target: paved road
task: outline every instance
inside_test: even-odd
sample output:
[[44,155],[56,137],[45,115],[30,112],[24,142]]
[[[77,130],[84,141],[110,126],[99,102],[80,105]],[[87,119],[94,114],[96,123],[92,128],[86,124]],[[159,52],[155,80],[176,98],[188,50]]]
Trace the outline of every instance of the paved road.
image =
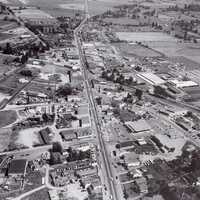
[[107,180],[107,185],[109,186],[110,198],[111,199],[118,200],[117,192],[114,184],[114,180],[111,168],[109,159],[108,158],[108,154],[102,135],[101,127],[99,118],[98,117],[97,111],[94,99],[93,94],[91,87],[89,83],[88,73],[84,55],[81,46],[81,42],[79,36],[79,34],[84,25],[88,18],[88,14],[86,11],[86,15],[85,18],[79,26],[74,32],[74,35],[75,39],[79,52],[80,60],[82,67],[82,71],[84,76],[84,80],[88,97],[89,103],[90,103],[91,111],[94,121],[95,128],[97,135],[99,145],[102,158],[102,161],[103,167],[105,170],[105,176]]

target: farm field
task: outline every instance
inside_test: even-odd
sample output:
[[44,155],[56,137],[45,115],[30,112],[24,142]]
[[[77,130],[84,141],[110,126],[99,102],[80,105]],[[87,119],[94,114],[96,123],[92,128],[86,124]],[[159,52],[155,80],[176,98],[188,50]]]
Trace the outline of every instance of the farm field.
[[129,42],[177,42],[177,39],[167,34],[160,32],[118,32],[116,33],[119,38],[119,39],[128,41]]
[[150,47],[166,55],[167,56],[171,57],[176,56],[181,56],[191,60],[200,64],[200,59],[199,55],[200,49],[200,45],[198,44],[192,44],[176,43],[172,42],[168,41],[170,42],[148,42],[144,43],[146,44]]
[[189,43],[183,43],[174,37],[164,33],[160,32],[117,32],[117,37],[118,35],[119,39],[124,40],[130,42],[140,42],[161,53],[169,57],[184,57],[187,59],[197,63],[200,64],[200,59],[199,54],[200,50],[200,46],[199,44]]

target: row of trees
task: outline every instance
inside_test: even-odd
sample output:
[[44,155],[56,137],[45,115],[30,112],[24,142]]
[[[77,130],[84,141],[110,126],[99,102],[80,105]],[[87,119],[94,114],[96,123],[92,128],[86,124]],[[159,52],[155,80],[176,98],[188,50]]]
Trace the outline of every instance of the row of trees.
[[42,53],[43,53],[47,50],[49,50],[49,48],[48,46],[44,46],[41,42],[38,44],[34,44],[36,43],[31,44],[27,47],[23,47],[19,49],[20,48],[13,48],[10,43],[6,43],[6,45],[2,50],[4,54],[9,54],[14,55],[12,54],[19,55],[21,56],[21,59],[19,59],[19,63],[20,62],[23,64],[27,62],[29,57],[39,58],[39,54]]
[[127,79],[123,76],[124,75],[120,73],[117,69],[113,69],[112,71],[108,70],[105,71],[104,69],[101,75],[101,77],[107,80],[108,81],[110,81],[124,85],[129,85],[134,83],[134,81],[132,77],[131,76]]
[[[123,99],[124,102],[132,104],[134,99],[132,94],[128,93],[127,95],[128,96]],[[135,94],[134,95],[138,98],[136,99],[140,101],[141,100],[143,95],[143,91],[139,89],[136,89]]]

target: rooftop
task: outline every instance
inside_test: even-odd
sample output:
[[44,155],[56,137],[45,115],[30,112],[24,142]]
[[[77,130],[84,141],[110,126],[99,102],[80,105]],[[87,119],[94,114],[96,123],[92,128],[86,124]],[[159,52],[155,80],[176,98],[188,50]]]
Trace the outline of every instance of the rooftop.
[[144,120],[142,118],[141,120],[135,121],[124,122],[126,123],[124,124],[134,132],[138,132],[147,131],[151,129],[150,125]]
[[151,73],[144,72],[146,73],[140,73],[136,75],[145,81],[153,85],[157,85],[164,84],[165,82],[165,81],[155,74]]

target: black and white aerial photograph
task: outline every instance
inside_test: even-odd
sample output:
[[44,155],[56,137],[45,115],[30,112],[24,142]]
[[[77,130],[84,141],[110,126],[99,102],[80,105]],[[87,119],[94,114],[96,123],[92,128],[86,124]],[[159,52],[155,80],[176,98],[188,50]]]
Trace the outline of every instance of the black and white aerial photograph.
[[0,0],[0,200],[200,200],[200,0]]

